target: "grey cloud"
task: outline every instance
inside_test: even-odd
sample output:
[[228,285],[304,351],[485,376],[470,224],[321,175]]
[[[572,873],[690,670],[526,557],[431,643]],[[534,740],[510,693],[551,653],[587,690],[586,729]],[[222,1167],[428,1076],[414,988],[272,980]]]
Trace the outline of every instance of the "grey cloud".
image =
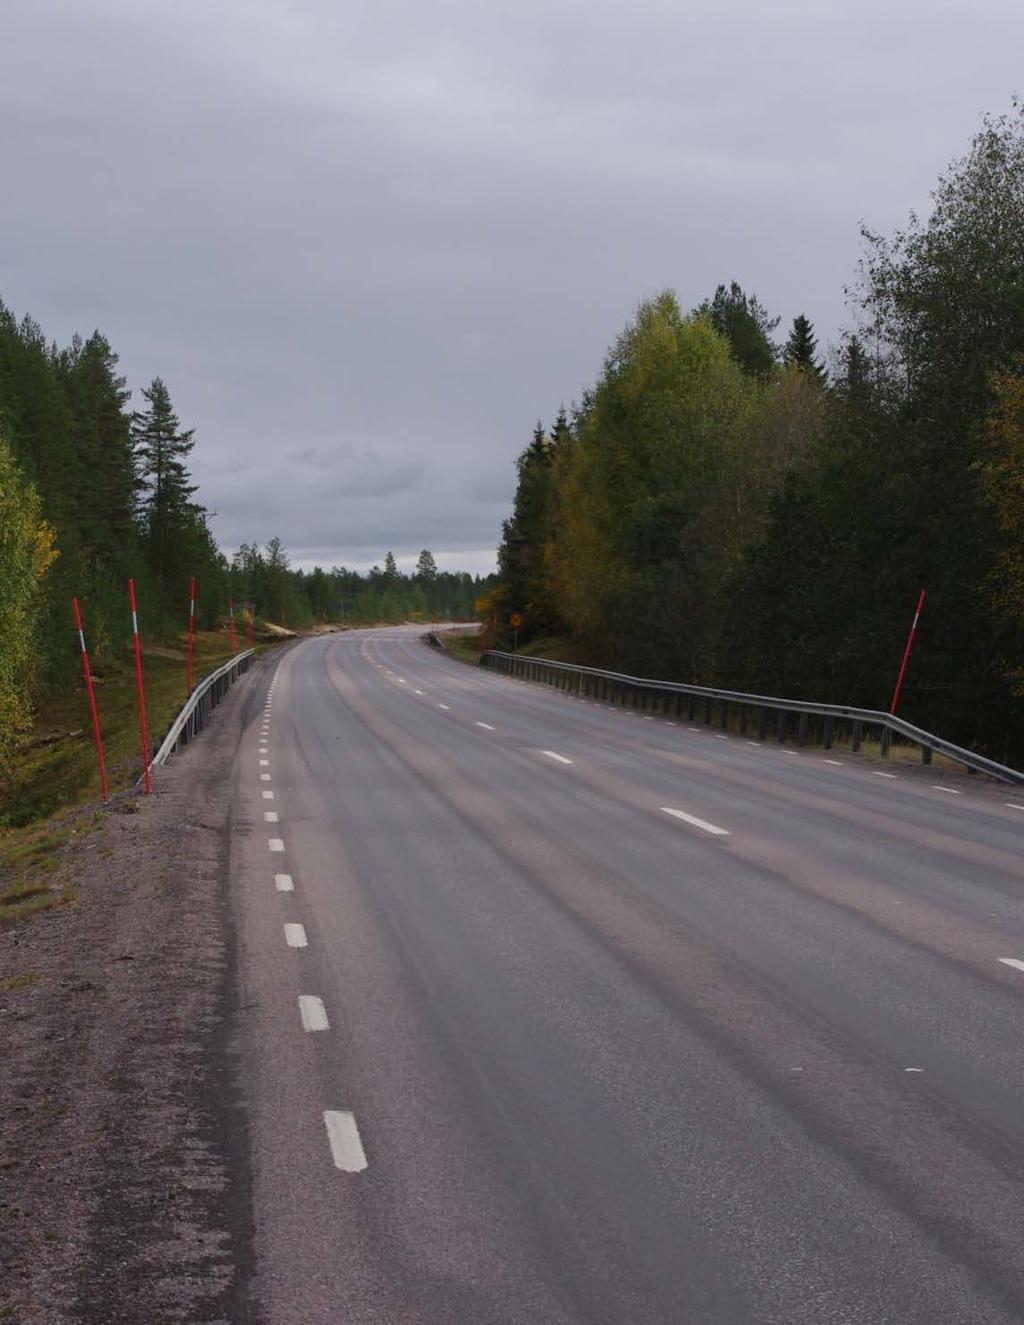
[[102,326],[136,387],[158,372],[168,382],[181,418],[198,429],[194,469],[223,545],[273,533],[327,561],[375,560],[387,548],[431,546],[489,557],[514,488],[513,462],[539,416],[548,420],[597,373],[604,351],[640,298],[670,284],[691,304],[734,276],[786,319],[806,310],[825,341],[850,320],[842,294],[855,269],[859,217],[885,230],[922,205],[940,168],[965,146],[982,110],[1004,108],[1018,83],[1024,19],[1018,0],[980,0],[969,7],[875,0],[842,7],[813,0],[725,0],[699,9],[670,0],[521,0],[517,3],[297,0],[5,0],[0,61],[0,180],[0,296],[60,337]]

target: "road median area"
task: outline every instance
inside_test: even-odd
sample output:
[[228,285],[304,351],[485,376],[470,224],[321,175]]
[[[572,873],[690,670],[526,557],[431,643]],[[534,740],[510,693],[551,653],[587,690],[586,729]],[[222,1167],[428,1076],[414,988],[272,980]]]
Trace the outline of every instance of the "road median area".
[[92,803],[65,817],[52,849],[48,882],[68,903],[0,928],[0,1153],[0,1320],[35,1325],[69,1322],[248,1321],[249,1199],[245,1124],[237,1101],[231,1039],[235,1016],[228,866],[235,751],[266,663],[261,662],[230,691],[203,737],[159,771],[152,797],[124,791],[104,811]]

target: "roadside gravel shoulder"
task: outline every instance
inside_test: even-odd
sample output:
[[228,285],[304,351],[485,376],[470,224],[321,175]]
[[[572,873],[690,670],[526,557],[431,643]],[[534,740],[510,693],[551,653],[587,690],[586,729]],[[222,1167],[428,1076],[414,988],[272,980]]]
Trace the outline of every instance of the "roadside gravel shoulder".
[[246,718],[257,701],[270,660],[263,660],[232,689],[203,736],[158,772],[152,797],[129,794],[116,800],[96,830],[73,841],[60,859],[58,883],[74,884],[79,901],[0,931],[0,978],[27,977],[0,996],[0,1321],[29,1325],[256,1321],[248,1296],[252,1251],[247,1138],[236,1077],[234,952],[230,921],[228,858],[237,747]]

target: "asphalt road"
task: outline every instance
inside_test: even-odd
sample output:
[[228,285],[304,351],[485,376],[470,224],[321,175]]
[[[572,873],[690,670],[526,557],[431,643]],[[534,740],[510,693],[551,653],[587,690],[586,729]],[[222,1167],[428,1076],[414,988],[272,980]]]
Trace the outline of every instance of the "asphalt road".
[[287,651],[250,707],[238,764],[232,862],[241,986],[237,1059],[251,1121],[258,1303],[270,1325],[696,1324],[1019,1325],[1024,1315],[1024,796],[967,778],[797,752],[610,710],[450,661],[403,629],[321,637]]

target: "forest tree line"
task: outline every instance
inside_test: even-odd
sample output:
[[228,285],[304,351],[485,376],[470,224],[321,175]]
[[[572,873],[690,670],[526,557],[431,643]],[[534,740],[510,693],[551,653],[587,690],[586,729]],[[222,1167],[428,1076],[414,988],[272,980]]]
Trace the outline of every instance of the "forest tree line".
[[308,572],[292,568],[281,540],[245,545],[229,560],[217,546],[188,467],[196,436],[178,420],[167,385],[158,377],[143,390],[135,408],[113,349],[100,331],[59,348],[29,316],[19,319],[0,301],[0,777],[31,722],[33,699],[78,682],[79,656],[71,616],[72,595],[80,600],[90,652],[100,664],[121,654],[131,635],[125,581],[135,578],[141,628],[149,640],[172,640],[187,627],[189,578],[197,579],[196,624],[200,630],[223,626],[231,599],[253,617],[301,629],[318,622],[389,623],[415,616],[471,620],[474,602],[490,583],[470,575],[439,571],[429,550],[424,550],[413,573],[401,574],[391,553],[365,575],[342,567]]
[[802,314],[779,345],[778,320],[734,282],[687,311],[670,291],[644,302],[608,353],[601,374],[576,406],[537,431],[519,459],[516,499],[499,548],[500,585],[491,601],[498,640],[511,643],[510,614],[522,614],[519,642],[568,634],[586,661],[633,673],[770,694],[886,709],[919,590],[928,594],[899,710],[909,720],[1011,763],[1024,764],[1024,112],[1018,104],[1009,116],[987,119],[965,155],[937,182],[929,213],[888,238],[862,229],[863,255],[850,299],[858,326],[825,358],[818,350],[813,324]]

